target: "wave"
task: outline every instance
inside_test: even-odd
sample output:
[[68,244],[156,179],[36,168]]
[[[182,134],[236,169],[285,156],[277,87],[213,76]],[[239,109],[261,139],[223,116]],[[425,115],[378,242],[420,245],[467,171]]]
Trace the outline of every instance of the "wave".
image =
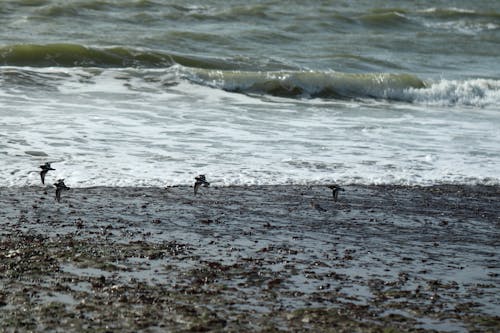
[[40,45],[34,44],[20,44],[5,46],[0,48],[0,64],[7,66],[21,66],[44,67],[54,66],[59,67],[169,67],[175,62],[171,55],[147,51],[139,51],[122,47],[101,48],[94,48],[76,44],[59,43],[55,44]]
[[[92,76],[98,76],[110,69],[121,71],[119,77],[129,76],[140,81],[146,77],[150,80],[164,83],[160,76],[167,73],[169,84],[175,84],[181,80],[230,92],[293,98],[360,99],[368,98],[424,104],[486,106],[500,104],[500,81],[496,79],[487,79],[473,78],[462,80],[447,80],[431,81],[423,79],[412,73],[349,73],[330,71],[309,71],[289,69],[281,64],[257,60],[237,58],[230,59],[201,57],[122,47],[99,48],[73,44],[18,44],[9,46],[0,47],[0,66],[4,66],[1,72],[0,86],[6,87],[7,83],[13,84],[22,90],[23,86],[49,87],[56,90],[61,81],[70,80],[68,68],[73,68],[77,72],[81,69],[87,68],[85,75],[76,75],[79,84],[92,84]],[[160,92],[165,88],[161,85],[153,89]],[[286,68],[283,70],[270,70],[266,68]],[[159,76],[158,80],[151,79],[150,76]],[[119,79],[116,84],[123,84],[123,80]],[[44,70],[47,66],[51,70]]]
[[122,47],[112,47],[100,48],[68,43],[44,44],[17,44],[0,47],[0,65],[7,66],[50,67],[88,67],[111,68],[127,68],[131,67],[142,68],[165,68],[178,64],[189,67],[213,69],[239,69],[248,65],[241,63],[240,58],[232,61],[226,59],[192,56],[141,49]]
[[412,102],[422,104],[447,106],[460,105],[480,107],[484,107],[490,105],[500,105],[500,80],[488,79],[470,79],[468,80],[441,80],[427,84],[427,87],[423,89],[417,89],[411,88],[404,92],[408,100]]
[[263,70],[278,69],[290,69],[295,68],[285,63],[270,59],[253,59],[240,56],[232,58],[218,58],[179,54],[172,52],[165,52],[154,50],[115,46],[116,47],[95,47],[69,43],[55,43],[53,44],[19,44],[0,46],[0,66],[37,67],[86,67],[109,68],[166,68],[176,65],[195,68],[225,70],[251,70],[257,67]]
[[430,105],[452,106],[458,105],[484,107],[490,105],[500,105],[500,80],[490,79],[479,79],[426,81],[415,75],[409,74],[374,73],[356,74],[333,72],[294,71],[288,72],[252,72],[230,71],[196,70],[191,80],[197,83],[228,91],[249,94],[258,94],[282,97],[304,98],[345,99],[380,99]]
[[445,8],[437,8],[434,7],[426,9],[417,11],[417,13],[429,17],[433,18],[446,19],[446,20],[453,19],[472,18],[477,19],[493,19],[498,20],[500,17],[500,13],[493,11],[478,11],[470,9],[453,7]]
[[420,29],[423,27],[439,31],[451,31],[471,34],[475,34],[487,31],[497,30],[499,26],[500,13],[492,11],[484,11],[482,12],[468,9],[454,8],[430,8],[422,10],[411,11],[400,8],[388,9],[375,9],[370,13],[362,15],[358,17],[359,22],[364,25],[372,28],[393,30],[396,29]]
[[394,74],[380,73],[354,74],[334,72],[293,71],[285,72],[255,72],[227,71],[195,70],[192,80],[198,83],[222,89],[226,91],[253,94],[265,94],[282,97],[315,98],[364,98],[399,99],[404,97],[404,91],[411,88],[415,89],[424,88],[426,84],[416,76],[408,74]]
[[377,10],[371,13],[363,15],[359,17],[360,22],[370,27],[384,28],[393,29],[396,27],[410,24],[414,24],[408,17],[406,11],[401,9],[390,9],[388,10]]

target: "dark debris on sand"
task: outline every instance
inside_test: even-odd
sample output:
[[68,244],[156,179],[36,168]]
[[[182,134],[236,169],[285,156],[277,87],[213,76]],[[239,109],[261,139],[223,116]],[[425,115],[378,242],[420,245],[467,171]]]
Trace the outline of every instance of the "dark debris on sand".
[[201,196],[193,197],[191,187],[157,188],[74,188],[57,203],[40,187],[0,188],[0,332],[32,331],[43,332],[202,332],[499,332],[500,259],[498,254],[500,218],[500,188],[484,186],[445,186],[423,187],[384,186],[345,186],[336,203],[328,186],[254,186],[248,187],[208,187]]

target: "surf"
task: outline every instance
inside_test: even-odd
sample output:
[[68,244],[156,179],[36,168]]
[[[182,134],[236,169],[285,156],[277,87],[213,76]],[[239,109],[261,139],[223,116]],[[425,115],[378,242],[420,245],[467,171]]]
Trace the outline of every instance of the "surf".
[[266,72],[232,71],[214,71],[197,69],[193,71],[193,81],[227,91],[251,94],[265,94],[282,97],[313,98],[373,98],[396,99],[403,95],[403,91],[411,88],[415,89],[426,88],[425,82],[414,75],[408,74],[374,73],[366,73],[358,74],[323,71],[288,71]]

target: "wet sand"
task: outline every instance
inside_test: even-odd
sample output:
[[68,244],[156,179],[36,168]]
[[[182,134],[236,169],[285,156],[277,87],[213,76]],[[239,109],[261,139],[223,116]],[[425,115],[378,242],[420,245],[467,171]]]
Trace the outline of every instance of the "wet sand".
[[275,332],[280,331],[303,332],[500,332],[500,187],[468,186],[405,187],[401,186],[347,186],[335,203],[327,186],[201,187],[200,196],[194,197],[192,187],[154,188],[76,188],[62,194],[61,203],[55,202],[53,187],[0,188],[0,331],[131,332],[201,332]]

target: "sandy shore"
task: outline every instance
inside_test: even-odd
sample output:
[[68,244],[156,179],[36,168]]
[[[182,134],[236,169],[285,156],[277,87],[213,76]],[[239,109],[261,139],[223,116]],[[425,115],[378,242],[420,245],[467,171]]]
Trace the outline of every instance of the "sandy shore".
[[76,188],[64,193],[60,203],[55,202],[53,187],[0,188],[0,332],[28,331],[97,332],[194,332],[205,331],[246,332],[308,331],[317,332],[500,332],[500,310],[500,187],[470,186],[405,187],[395,186],[346,186],[337,203],[333,202],[331,191],[325,186],[257,186],[253,187],[213,187],[200,189],[202,196],[194,197],[190,187],[154,188]]

